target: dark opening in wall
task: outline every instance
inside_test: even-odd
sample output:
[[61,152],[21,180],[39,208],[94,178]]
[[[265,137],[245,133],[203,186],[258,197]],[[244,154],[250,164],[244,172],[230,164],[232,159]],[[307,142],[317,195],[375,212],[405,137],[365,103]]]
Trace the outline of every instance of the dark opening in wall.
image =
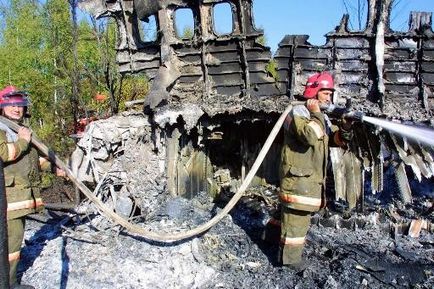
[[[241,181],[247,175],[258,155],[274,124],[267,121],[260,120],[253,122],[247,121],[235,122],[223,122],[220,127],[213,132],[221,135],[221,139],[211,139],[207,140],[205,145],[212,165],[217,169],[229,169],[231,178]],[[273,144],[252,182],[252,186],[266,184],[279,185],[279,172],[280,154],[282,139],[280,135]]]
[[[197,129],[187,132],[180,128],[175,128],[168,136],[167,154],[168,162],[168,184],[169,190],[180,196],[191,198],[204,191],[214,197],[223,191],[235,193],[251,169],[274,125],[275,121],[274,117],[269,115],[256,114],[252,116],[256,121],[246,120],[246,114],[234,116],[220,115],[209,119],[203,120],[205,125],[200,136]],[[279,186],[280,177],[279,173],[280,155],[283,139],[282,135],[278,134],[251,182],[249,187],[262,186]]]
[[195,25],[194,16],[192,10],[188,8],[179,8],[175,10],[174,25],[175,32],[177,37],[181,39],[192,39],[194,35]]
[[232,33],[233,31],[233,15],[231,5],[227,2],[224,2],[216,4],[213,7],[213,15],[214,31],[217,35],[221,36],[222,35],[228,35]]

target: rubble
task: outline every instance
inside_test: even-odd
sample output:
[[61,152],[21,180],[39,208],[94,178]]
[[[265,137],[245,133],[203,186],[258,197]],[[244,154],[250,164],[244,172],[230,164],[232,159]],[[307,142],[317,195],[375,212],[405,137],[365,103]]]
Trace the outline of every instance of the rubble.
[[[390,234],[388,220],[383,214],[376,212],[358,215],[366,223],[349,229],[342,227],[328,226],[334,222],[323,221],[313,225],[309,231],[305,253],[309,266],[300,273],[276,265],[277,244],[264,243],[261,238],[261,233],[268,215],[265,203],[246,197],[239,204],[232,213],[205,234],[189,240],[169,245],[150,242],[130,236],[117,227],[97,231],[92,225],[94,216],[87,217],[51,215],[54,219],[45,224],[32,221],[28,222],[26,234],[26,245],[23,251],[23,262],[19,272],[23,272],[22,281],[34,285],[38,288],[262,288],[363,288],[430,288],[434,285],[434,233],[422,230],[419,238]],[[219,206],[205,194],[191,201],[181,198],[175,198],[161,205],[147,225],[154,230],[174,230],[194,226],[219,210]],[[316,215],[313,220],[337,220],[342,218],[333,213],[329,217]],[[69,220],[60,225],[58,220]],[[432,214],[429,219],[434,222]]]
[[[320,47],[311,45],[306,35],[284,36],[273,59],[277,64],[277,77],[272,77],[265,67],[273,60],[269,49],[258,42],[263,32],[254,27],[251,0],[206,0],[198,4],[183,0],[149,1],[110,0],[105,1],[85,0],[80,4],[98,17],[107,16],[115,18],[119,29],[117,59],[120,73],[145,72],[152,83],[151,91],[144,101],[144,112],[131,111],[89,124],[72,157],[71,167],[78,179],[86,183],[100,200],[124,219],[151,232],[176,233],[192,229],[216,216],[240,187],[280,113],[300,94],[307,75],[317,70],[332,69],[336,72],[336,103],[341,104],[351,99],[350,107],[370,116],[392,118],[431,126],[433,45],[432,14],[425,12],[412,13],[408,33],[394,33],[388,26],[392,1],[369,0],[368,25],[364,31],[348,31],[348,17],[344,16],[336,30],[328,34],[326,44]],[[71,215],[54,216],[64,221],[29,222],[21,269],[23,281],[44,288],[401,288],[432,288],[434,284],[433,197],[434,153],[432,148],[365,123],[354,123],[354,140],[347,150],[331,149],[332,167],[328,186],[330,209],[313,216],[305,254],[309,265],[304,271],[298,272],[276,265],[277,245],[262,241],[262,230],[272,211],[276,209],[279,178],[278,165],[282,140],[278,135],[243,198],[229,214],[205,233],[169,245],[140,238],[100,215],[97,207],[85,199]],[[229,35],[217,35],[212,28],[212,8],[222,2],[229,3],[234,15],[234,31]],[[193,9],[197,26],[192,39],[181,39],[174,31],[174,14],[179,7]],[[158,18],[160,35],[155,41],[147,42],[140,38],[139,24],[149,17]]]
[[[125,216],[152,214],[158,204],[177,196],[192,198],[205,190],[212,198],[225,192],[236,193],[259,151],[259,146],[250,147],[242,142],[250,143],[257,133],[252,130],[247,131],[244,122],[214,132],[207,141],[197,136],[193,137],[183,134],[178,128],[162,130],[141,113],[129,112],[111,119],[96,121],[90,124],[84,136],[79,142],[71,160],[72,168],[78,179],[95,186],[94,193],[107,204]],[[335,178],[329,180],[334,195],[330,197],[336,201],[341,201],[346,210],[357,208],[362,209],[366,193],[377,192],[388,198],[397,197],[405,203],[412,203],[412,189],[421,189],[432,195],[432,149],[384,131],[375,133],[367,125],[355,127],[354,140],[349,149],[331,148],[332,174]],[[274,143],[262,166],[254,178],[251,186],[264,185],[276,187],[278,175],[276,163],[281,144]],[[237,125],[243,127],[238,132]],[[241,149],[242,156],[236,149]],[[413,174],[415,181],[410,178]]]
[[[366,195],[366,211],[362,213],[343,214],[333,210],[313,216],[305,254],[309,266],[301,273],[277,266],[276,261],[278,245],[262,241],[262,231],[276,204],[276,187],[258,184],[249,188],[245,195],[231,213],[204,234],[173,244],[158,243],[132,236],[122,228],[99,215],[93,205],[84,201],[76,211],[80,214],[50,215],[56,219],[40,223],[30,220],[26,234],[26,245],[23,252],[23,262],[20,268],[23,282],[33,284],[38,288],[263,288],[375,288],[431,288],[434,284],[434,233],[431,225],[434,221],[431,202],[433,195],[432,186],[416,191],[412,204],[406,204],[396,198],[392,203],[382,200],[387,194]],[[205,222],[218,213],[233,193],[231,188],[238,185],[231,180],[231,174],[224,170],[216,171],[216,178],[223,189],[216,199],[203,190],[189,199],[171,195],[166,184],[164,170],[152,170],[148,163],[153,161],[160,154],[154,149],[162,139],[150,139],[148,135],[142,135],[149,127],[141,116],[133,113],[94,123],[95,128],[89,127],[88,133],[111,124],[113,132],[117,122],[143,124],[139,127],[121,126],[115,136],[128,135],[128,139],[116,138],[122,145],[113,145],[109,139],[97,138],[98,134],[86,136],[79,145],[81,150],[86,147],[85,143],[89,141],[97,142],[100,148],[114,147],[118,153],[114,154],[108,149],[106,162],[112,165],[103,172],[98,160],[94,158],[93,166],[99,173],[100,186],[96,185],[94,191],[118,212],[114,199],[121,196],[122,186],[128,186],[129,197],[139,209],[123,215],[131,221],[155,232],[170,232],[185,231]],[[415,217],[423,217],[426,221],[426,229],[421,227],[419,237],[411,237],[408,230]],[[97,175],[81,168],[78,175],[85,172],[90,174],[83,179]],[[144,178],[144,172],[151,174],[152,178]]]

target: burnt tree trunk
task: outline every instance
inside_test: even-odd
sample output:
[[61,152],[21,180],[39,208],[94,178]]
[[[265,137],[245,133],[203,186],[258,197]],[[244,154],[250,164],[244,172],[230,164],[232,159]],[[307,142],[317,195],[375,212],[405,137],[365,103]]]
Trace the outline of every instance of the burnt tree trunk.
[[71,8],[71,12],[73,25],[72,30],[72,39],[73,37],[72,46],[73,66],[71,78],[72,83],[72,94],[70,99],[71,107],[71,112],[73,116],[74,129],[74,133],[78,132],[75,124],[77,123],[79,106],[79,102],[78,98],[79,94],[79,74],[77,66],[78,64],[78,55],[77,48],[78,36],[77,13],[78,0],[69,0]]

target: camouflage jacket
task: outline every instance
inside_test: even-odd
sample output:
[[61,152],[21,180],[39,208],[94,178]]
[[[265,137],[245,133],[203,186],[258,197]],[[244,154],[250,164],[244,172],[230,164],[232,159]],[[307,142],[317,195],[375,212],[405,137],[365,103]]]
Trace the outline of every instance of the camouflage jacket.
[[280,184],[281,192],[279,197],[282,204],[293,209],[308,211],[316,211],[324,205],[323,190],[325,183],[329,142],[333,145],[343,145],[338,129],[332,126],[328,118],[321,113],[310,113],[306,107],[302,105],[298,105],[293,108],[286,118],[284,126],[284,143],[281,155],[281,165],[280,169],[281,177],[281,182]]
[[3,125],[0,125],[0,156],[4,163],[4,170],[6,193],[8,205],[7,210],[7,219],[15,219],[40,210],[44,207],[40,195],[40,185],[41,181],[40,172],[39,158],[37,150],[29,145],[27,141],[18,137],[18,135]]

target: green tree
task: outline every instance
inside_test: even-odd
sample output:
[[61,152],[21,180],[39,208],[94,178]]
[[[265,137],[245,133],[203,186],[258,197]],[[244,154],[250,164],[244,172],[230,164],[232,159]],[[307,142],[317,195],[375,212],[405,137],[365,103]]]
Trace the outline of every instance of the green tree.
[[0,46],[0,51],[3,57],[0,58],[0,86],[13,85],[28,90],[31,96],[31,111],[32,115],[31,122],[32,127],[38,135],[57,151],[61,151],[69,144],[69,139],[63,137],[71,115],[63,113],[68,106],[65,100],[69,98],[68,92],[69,82],[69,66],[71,38],[68,4],[61,0],[49,0],[43,3],[37,1],[19,0],[11,0],[3,6],[4,24],[1,31],[2,39]]
[[[103,109],[110,112],[110,114],[115,114],[119,112],[120,102],[122,101],[121,90],[123,80],[123,76],[117,71],[116,56],[116,26],[115,22],[109,19],[103,19],[98,21],[92,17],[88,28],[85,24],[81,28],[81,40],[79,46],[79,53],[85,58],[83,64],[85,63],[84,72],[87,79],[86,83],[88,90],[88,97],[86,98],[88,105],[94,107],[104,105]],[[108,97],[106,102],[100,103],[92,101],[93,97],[98,93],[102,93]],[[101,110],[101,107],[97,107],[97,110]]]
[[12,84],[29,89],[32,83],[39,83],[43,81],[44,75],[40,73],[40,68],[44,67],[44,59],[40,48],[44,46],[41,35],[43,34],[43,22],[39,12],[41,8],[38,4],[32,1],[20,0],[11,0],[10,7],[5,7],[3,16],[5,25],[2,28],[2,44],[0,48],[2,57],[0,59],[0,81],[1,85]]
[[[123,102],[144,95],[149,88],[147,78],[137,75],[122,75],[118,73],[116,61],[116,24],[108,19],[98,20],[91,18],[77,19],[77,0],[2,0],[0,4],[0,80],[0,86],[12,85],[28,90],[31,95],[32,129],[56,151],[67,153],[72,147],[72,140],[64,135],[72,132],[76,120],[90,110],[114,114],[124,107]],[[95,94],[104,94],[109,97],[106,102],[94,101]]]
[[2,41],[0,49],[3,57],[0,60],[0,85],[3,86],[11,84],[29,91],[31,95],[32,106],[31,111],[33,116],[32,123],[37,124],[34,128],[39,129],[45,124],[44,119],[44,111],[51,106],[48,96],[50,93],[50,88],[49,84],[51,76],[49,61],[47,54],[47,44],[44,38],[44,23],[41,11],[43,10],[41,5],[37,1],[15,0],[11,0],[4,16],[5,24],[2,31]]
[[180,38],[185,39],[193,39],[194,33],[193,28],[191,27],[185,26],[183,30],[182,37]]
[[71,81],[72,53],[71,48],[73,43],[72,30],[69,7],[68,3],[63,0],[49,0],[45,3],[42,15],[44,22],[44,32],[43,37],[45,45],[44,49],[47,61],[45,67],[47,72],[45,98],[46,105],[40,108],[41,117],[44,121],[44,126],[40,130],[39,134],[53,146],[61,150],[69,145],[70,139],[62,137],[69,128],[72,127],[74,118],[72,113],[64,113],[70,111],[71,87]]

